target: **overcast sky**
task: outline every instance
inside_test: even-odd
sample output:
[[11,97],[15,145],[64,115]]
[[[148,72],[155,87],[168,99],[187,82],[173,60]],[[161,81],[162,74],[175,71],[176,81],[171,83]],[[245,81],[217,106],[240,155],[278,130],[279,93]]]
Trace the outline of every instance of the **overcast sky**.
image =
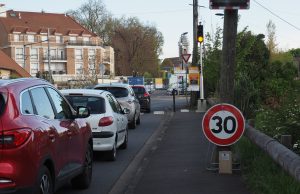
[[[131,16],[136,16],[145,24],[155,25],[159,31],[163,34],[165,42],[163,49],[163,54],[160,58],[169,57],[174,57],[178,56],[178,43],[180,35],[184,32],[188,32],[188,36],[191,45],[192,43],[192,5],[193,0],[153,0],[149,1],[143,0],[103,0],[108,10],[112,13],[114,17]],[[300,48],[300,12],[298,11],[300,4],[300,0],[250,0],[250,10],[239,10],[240,18],[238,30],[241,30],[248,25],[248,29],[257,34],[261,33],[266,34],[266,25],[270,19],[276,26],[276,39],[280,49],[286,50],[292,48]],[[22,11],[39,11],[43,10],[47,12],[63,13],[71,9],[78,9],[86,0],[9,0],[0,0],[0,3],[6,4],[6,9],[12,9]],[[204,31],[214,33],[217,26],[223,27],[223,21],[222,17],[215,16],[216,13],[223,13],[223,10],[209,10],[209,0],[198,0],[199,4],[207,8],[199,8],[199,19],[204,25]]]

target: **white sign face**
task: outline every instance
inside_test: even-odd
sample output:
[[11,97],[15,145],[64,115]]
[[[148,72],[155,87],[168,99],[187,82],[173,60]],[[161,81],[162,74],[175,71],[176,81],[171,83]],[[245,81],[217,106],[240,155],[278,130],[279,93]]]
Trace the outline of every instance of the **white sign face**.
[[243,116],[241,112],[235,106],[228,104],[219,104],[210,108],[205,114],[202,121],[202,129],[207,139],[213,143],[220,146],[227,146],[235,143],[243,135],[245,126],[245,121]]
[[220,139],[226,139],[231,138],[234,134],[238,124],[237,123],[237,119],[231,112],[227,111],[220,111],[213,114],[212,118],[209,123],[209,126],[212,131],[213,131],[215,136]]

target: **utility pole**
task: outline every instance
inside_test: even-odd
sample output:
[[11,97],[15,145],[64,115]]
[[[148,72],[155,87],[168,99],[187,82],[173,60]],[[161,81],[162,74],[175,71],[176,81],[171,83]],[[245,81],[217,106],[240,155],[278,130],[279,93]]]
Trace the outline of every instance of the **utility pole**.
[[197,34],[198,18],[198,0],[193,0],[193,49],[192,64],[193,66],[197,66],[198,58],[198,49]]
[[48,48],[48,61],[49,75],[50,79],[49,77],[50,80],[49,80],[52,84],[52,73],[51,69],[50,54],[50,29],[48,28],[47,36]]
[[236,42],[237,28],[238,14],[238,10],[236,9],[225,9],[224,14],[223,40],[222,57],[222,62],[220,72],[221,72],[220,77],[220,99],[222,103],[226,103],[233,104],[234,98],[234,83],[235,67],[236,59],[235,61],[236,53]]

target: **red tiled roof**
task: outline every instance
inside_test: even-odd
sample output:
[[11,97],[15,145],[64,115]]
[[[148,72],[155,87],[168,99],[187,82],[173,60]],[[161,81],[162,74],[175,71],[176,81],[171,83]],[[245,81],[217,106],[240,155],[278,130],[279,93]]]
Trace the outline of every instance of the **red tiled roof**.
[[83,34],[93,36],[98,36],[91,32],[82,26],[69,16],[64,14],[47,13],[41,12],[26,12],[10,10],[7,13],[7,17],[1,17],[0,22],[4,27],[7,33],[20,32],[25,33],[30,28],[30,32],[43,33],[47,33],[50,28],[50,34],[60,33],[67,36],[69,33],[71,31],[80,36]]
[[163,60],[170,60],[173,66],[176,67],[180,67],[181,66],[181,62],[179,57],[175,57],[171,58],[166,58]]
[[31,75],[24,69],[2,51],[0,49],[0,69],[4,69],[13,71],[17,74],[22,77],[31,77]]

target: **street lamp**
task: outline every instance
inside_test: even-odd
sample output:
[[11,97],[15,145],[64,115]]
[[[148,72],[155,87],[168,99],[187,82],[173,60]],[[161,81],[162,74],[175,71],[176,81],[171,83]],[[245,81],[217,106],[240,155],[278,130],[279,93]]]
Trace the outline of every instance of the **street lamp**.
[[[183,60],[182,56],[183,52],[182,54],[183,48],[183,42],[182,40],[185,35],[189,33],[187,32],[185,32],[181,34],[180,39],[179,46],[180,46],[179,50],[180,48],[179,52],[180,56],[179,56],[181,60],[181,69],[183,72]],[[182,83],[181,81],[182,87],[182,95],[184,92],[184,79],[182,75]]]

